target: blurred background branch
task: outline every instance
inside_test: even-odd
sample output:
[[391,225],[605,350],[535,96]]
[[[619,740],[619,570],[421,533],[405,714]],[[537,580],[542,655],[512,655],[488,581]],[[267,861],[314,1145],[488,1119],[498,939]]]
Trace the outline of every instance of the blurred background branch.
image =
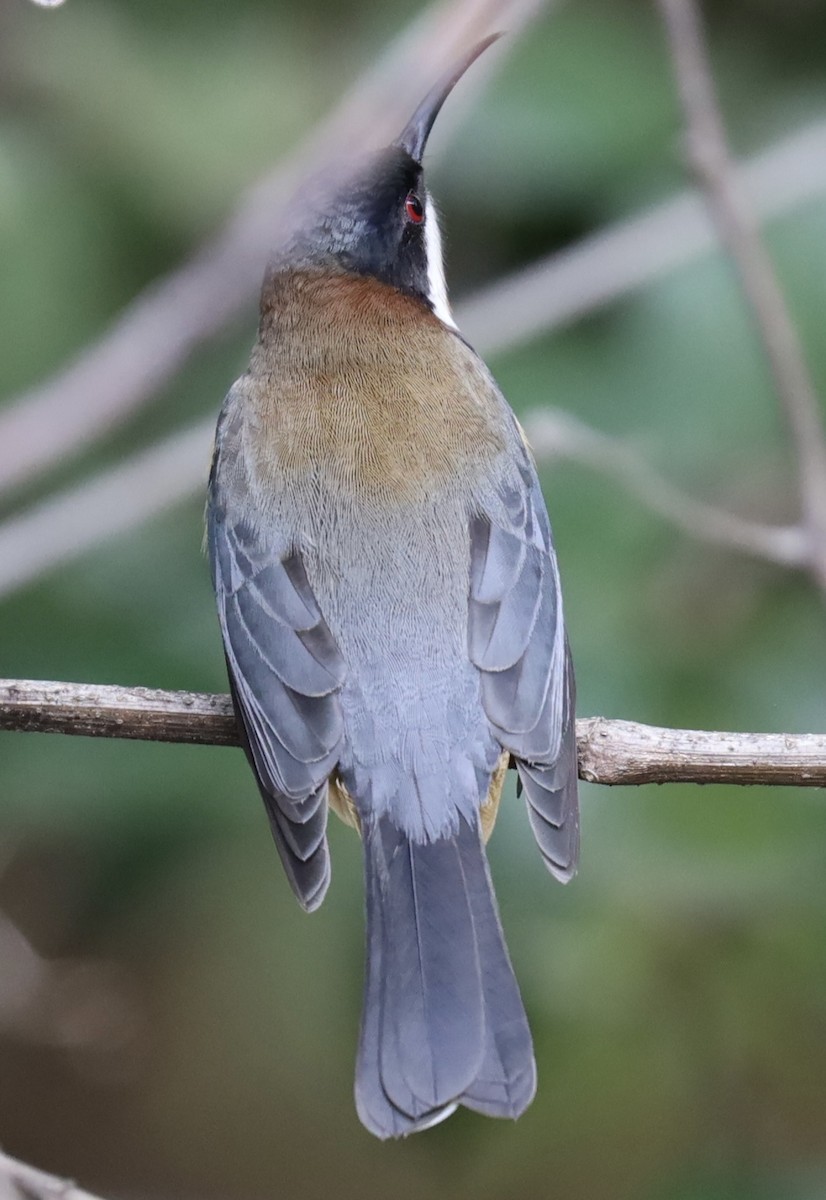
[[[0,524],[0,595],[10,594],[111,539],[129,532],[162,511],[204,490],[214,431],[214,418],[200,421],[90,479],[51,496]],[[809,563],[809,543],[802,528],[764,525],[695,499],[672,484],[624,440],[599,432],[567,412],[540,407],[523,416],[523,424],[540,466],[556,461],[572,461],[615,479],[660,519],[697,539],[786,567],[805,568]]]
[[143,1022],[125,984],[122,971],[114,963],[86,958],[46,958],[38,952],[16,923],[0,910],[0,1033],[25,1042],[69,1052],[74,1056],[91,1053],[98,1057],[121,1053],[134,1043]]
[[[265,264],[277,240],[281,209],[298,181],[320,168],[393,138],[426,88],[471,44],[493,29],[504,28],[510,36],[502,40],[462,90],[465,103],[483,85],[524,26],[551,0],[443,0],[405,31],[302,146],[245,194],[222,232],[202,246],[188,262],[154,284],[133,301],[99,341],[87,348],[65,371],[5,406],[0,415],[0,495],[25,483],[74,454],[126,419],[180,368],[194,349],[226,326],[258,292]],[[448,124],[457,121],[462,104],[453,107]]]
[[[483,355],[506,351],[579,318],[685,264],[713,248],[713,231],[699,198],[687,192],[636,217],[624,220],[475,293],[457,307],[459,324]],[[57,451],[61,455],[109,431],[110,421],[126,415],[119,398],[129,393],[130,405],[144,403],[182,361],[165,353],[164,346],[193,347],[236,313],[223,309],[226,278],[218,269],[198,281],[199,303],[194,309],[181,297],[168,310],[166,298],[178,295],[179,271],[160,282],[138,303],[147,320],[125,315],[118,327],[84,355],[79,390],[75,384],[77,365],[44,386],[50,411],[45,417],[32,399],[23,397],[0,412],[0,491],[35,459],[45,469],[52,439],[68,438]],[[215,418],[198,422],[92,478],[45,499],[0,523],[0,595],[11,592],[204,489]],[[694,537],[787,566],[810,566],[810,539],[801,529],[774,529],[702,503],[662,480],[655,468],[582,421],[540,409],[524,420],[539,458],[569,458],[617,478],[660,517]],[[777,142],[742,166],[742,180],[764,220],[786,213],[826,192],[826,122],[816,122]],[[243,205],[231,228],[265,255],[259,223],[239,234],[255,209]],[[248,278],[249,294],[238,295],[238,308],[251,298],[258,281]],[[109,413],[100,423],[90,417],[99,404]],[[551,425],[561,435],[553,443],[550,438]],[[84,373],[94,364],[95,381]]]
[[[826,786],[826,735],[741,733],[665,729],[597,716],[576,721],[581,777],[594,784],[628,784],[684,782],[815,787]],[[0,680],[0,730],[218,745],[238,745],[237,734],[229,696],[27,680]]]
[[[601,433],[570,413],[550,408],[541,408],[526,414],[523,424],[538,462],[543,465],[557,460],[575,462],[616,480],[647,509],[669,524],[696,539],[786,567],[805,568],[809,563],[808,540],[803,529],[796,526],[771,526],[746,519],[694,498],[672,484],[627,441]],[[25,559],[25,538],[18,537],[15,552]],[[0,525],[0,562],[5,533]],[[3,586],[0,567],[0,595]],[[48,536],[45,527],[41,534]]]
[[77,1186],[73,1181],[55,1176],[30,1166],[11,1157],[0,1151],[0,1200],[99,1200],[99,1198]]
[[722,240],[733,261],[771,370],[777,395],[790,432],[797,468],[797,479],[811,574],[821,588],[826,591],[826,434],[820,404],[802,347],[770,258],[760,238],[754,211],[730,154],[707,50],[698,0],[657,0],[664,22],[685,120],[688,157],[706,198]]
[[[714,229],[700,195],[687,191],[631,217],[618,221],[551,255],[540,259],[464,299],[457,309],[461,327],[484,355],[507,351],[578,320],[688,264],[715,247]],[[736,171],[751,199],[757,215],[766,222],[794,211],[826,193],[826,121],[814,121],[781,138],[736,166]]]
[[[23,1041],[67,1051],[74,1055],[91,1052],[99,1056],[121,1052],[134,1042],[141,1023],[136,1006],[125,985],[122,972],[114,963],[86,958],[50,958],[40,954],[15,922],[0,908],[0,1034]],[[7,838],[0,846],[0,884],[23,848],[21,839]]]
[[[825,803],[814,788],[630,786],[620,795],[583,782],[583,869],[574,888],[553,888],[528,839],[511,772],[491,855],[509,938],[534,1028],[541,1085],[532,1111],[515,1126],[462,1117],[410,1144],[377,1146],[360,1137],[352,1110],[352,1059],[361,985],[363,894],[358,840],[335,823],[330,832],[336,876],[331,902],[309,921],[290,898],[243,755],[215,746],[0,734],[0,849],[17,848],[0,885],[0,1129],[9,1149],[119,1196],[271,1196],[412,1200],[449,1191],[458,1200],[548,1199],[548,1166],[566,1199],[809,1200],[826,1195]],[[122,680],[192,693],[142,692],[139,725],[159,736],[234,741],[220,642],[199,535],[214,416],[224,390],[247,362],[259,278],[292,170],[302,173],[350,82],[364,74],[364,107],[353,115],[354,138],[405,110],[457,44],[540,6],[474,3],[412,11],[399,0],[237,0],[232,5],[89,0],[47,14],[22,0],[0,1],[0,391],[0,458],[16,476],[0,498],[0,672],[9,679]],[[826,641],[794,461],[773,382],[701,186],[686,189],[677,133],[684,126],[657,6],[632,0],[573,0],[547,6],[528,37],[503,39],[496,87],[485,92],[483,63],[444,118],[466,121],[430,178],[444,216],[451,285],[462,330],[488,359],[536,448],[562,566],[581,712],[634,715],[648,726],[590,718],[577,727],[583,777],[618,781],[748,777],[767,750],[776,782],[812,782],[822,765],[823,699]],[[776,267],[818,388],[826,378],[822,319],[826,273],[826,9],[820,0],[708,0],[709,39],[737,175]],[[130,732],[91,682],[80,715],[32,700],[36,720]],[[20,399],[51,395],[32,452],[7,438]],[[791,730],[771,736],[695,732],[724,730]],[[241,257],[208,260],[233,239]]]

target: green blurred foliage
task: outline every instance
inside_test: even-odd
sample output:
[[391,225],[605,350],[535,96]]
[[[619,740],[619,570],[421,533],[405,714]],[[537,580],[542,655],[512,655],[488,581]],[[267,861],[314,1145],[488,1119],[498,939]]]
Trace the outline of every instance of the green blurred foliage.
[[[240,752],[11,735],[0,737],[0,844],[18,849],[0,884],[0,903],[44,954],[115,961],[141,1020],[129,1045],[78,1051],[30,1042],[0,1028],[0,1139],[8,1150],[105,1191],[166,1196],[415,1197],[660,1200],[816,1200],[826,1191],[826,812],[821,795],[774,789],[583,789],[583,863],[578,881],[563,891],[543,873],[516,798],[505,807],[491,850],[506,928],[536,1035],[541,1087],[533,1109],[514,1127],[465,1114],[403,1145],[379,1146],[358,1126],[351,1097],[363,958],[359,843],[343,828],[332,829],[335,879],[327,905],[308,919],[290,897]],[[296,143],[411,14],[402,4],[73,0],[54,12],[10,0],[0,4],[0,387],[6,396],[42,378],[94,337],[141,286],[173,265],[228,215],[241,189]],[[801,577],[687,540],[595,474],[559,465],[543,478],[557,535],[582,712],[706,728],[823,729],[826,662],[822,600]],[[433,174],[445,216],[454,295],[673,191],[682,181],[672,78],[652,6],[626,0],[574,0],[551,13],[518,47]],[[517,411],[548,401],[637,443],[685,488],[765,520],[795,518],[794,476],[768,375],[728,265],[710,256],[605,311],[491,364]],[[2,675],[224,690],[223,665],[204,560],[199,499],[0,603]],[[745,153],[826,109],[826,10],[816,1],[729,0],[710,9],[714,58],[734,146]],[[249,318],[197,356],[152,405],[56,479],[75,480],[217,405],[245,360],[256,317]],[[826,201],[777,221],[767,234],[821,390],[826,392]]]

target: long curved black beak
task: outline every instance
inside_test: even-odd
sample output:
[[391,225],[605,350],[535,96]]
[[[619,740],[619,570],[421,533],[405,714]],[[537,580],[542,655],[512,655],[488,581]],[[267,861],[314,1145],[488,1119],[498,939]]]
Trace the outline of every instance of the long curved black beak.
[[421,162],[424,149],[436,118],[450,92],[467,70],[490,45],[501,37],[502,33],[495,33],[476,44],[447,75],[437,82],[420,104],[398,138],[395,144],[401,147],[417,162]]

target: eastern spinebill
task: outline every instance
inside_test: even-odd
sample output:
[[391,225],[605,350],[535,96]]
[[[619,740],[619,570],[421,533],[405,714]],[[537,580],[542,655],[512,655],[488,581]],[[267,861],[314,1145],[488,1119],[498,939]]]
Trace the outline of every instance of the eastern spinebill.
[[535,838],[550,872],[566,882],[576,870],[579,838],[573,673],[565,633],[556,555],[536,469],[518,422],[481,359],[458,332],[448,304],[436,212],[424,182],[422,157],[433,122],[454,84],[493,38],[479,44],[428,94],[395,142],[350,171],[335,187],[304,200],[264,279],[258,336],[248,371],[231,387],[219,419],[208,503],[208,546],[232,693],[242,738],[290,884],[305,910],[318,908],[331,881],[326,827],[328,806],[359,831],[364,847],[367,926],[366,983],[355,1082],[356,1109],[364,1126],[383,1139],[428,1128],[462,1105],[491,1116],[518,1117],[535,1095],[536,1073],[530,1030],[505,944],[484,847],[494,823],[506,769],[514,763]]

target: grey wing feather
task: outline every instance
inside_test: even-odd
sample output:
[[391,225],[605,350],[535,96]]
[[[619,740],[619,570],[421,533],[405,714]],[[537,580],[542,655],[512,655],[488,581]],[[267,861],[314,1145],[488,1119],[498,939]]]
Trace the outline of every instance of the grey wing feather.
[[570,654],[566,646],[565,667],[565,698],[562,737],[559,755],[552,764],[532,763],[516,760],[521,788],[525,794],[531,826],[547,867],[561,882],[568,882],[575,874],[578,862],[580,829],[577,784],[577,753],[575,719],[575,686]]
[[542,598],[542,558],[534,547],[527,546],[524,541],[501,529],[495,529],[483,522],[476,522],[477,536],[473,541],[471,603],[473,618],[470,625],[470,656],[475,665],[484,671],[499,672],[513,667],[522,659],[533,629]]
[[564,629],[560,584],[548,518],[536,473],[525,452],[518,480],[501,486],[498,506],[489,514],[477,516],[471,523],[471,566],[469,608],[469,654],[481,674],[482,701],[495,738],[513,755],[526,798],[532,828],[548,868],[564,882],[574,875],[578,860],[579,830],[573,672]]
[[269,815],[272,832],[292,888],[307,910],[320,905],[331,877],[326,837],[328,778],[338,759],[344,729],[337,693],[344,678],[344,663],[316,603],[299,552],[288,549],[282,554],[263,548],[259,538],[245,521],[230,521],[212,491],[208,513],[208,541],[231,688],[244,743]]

